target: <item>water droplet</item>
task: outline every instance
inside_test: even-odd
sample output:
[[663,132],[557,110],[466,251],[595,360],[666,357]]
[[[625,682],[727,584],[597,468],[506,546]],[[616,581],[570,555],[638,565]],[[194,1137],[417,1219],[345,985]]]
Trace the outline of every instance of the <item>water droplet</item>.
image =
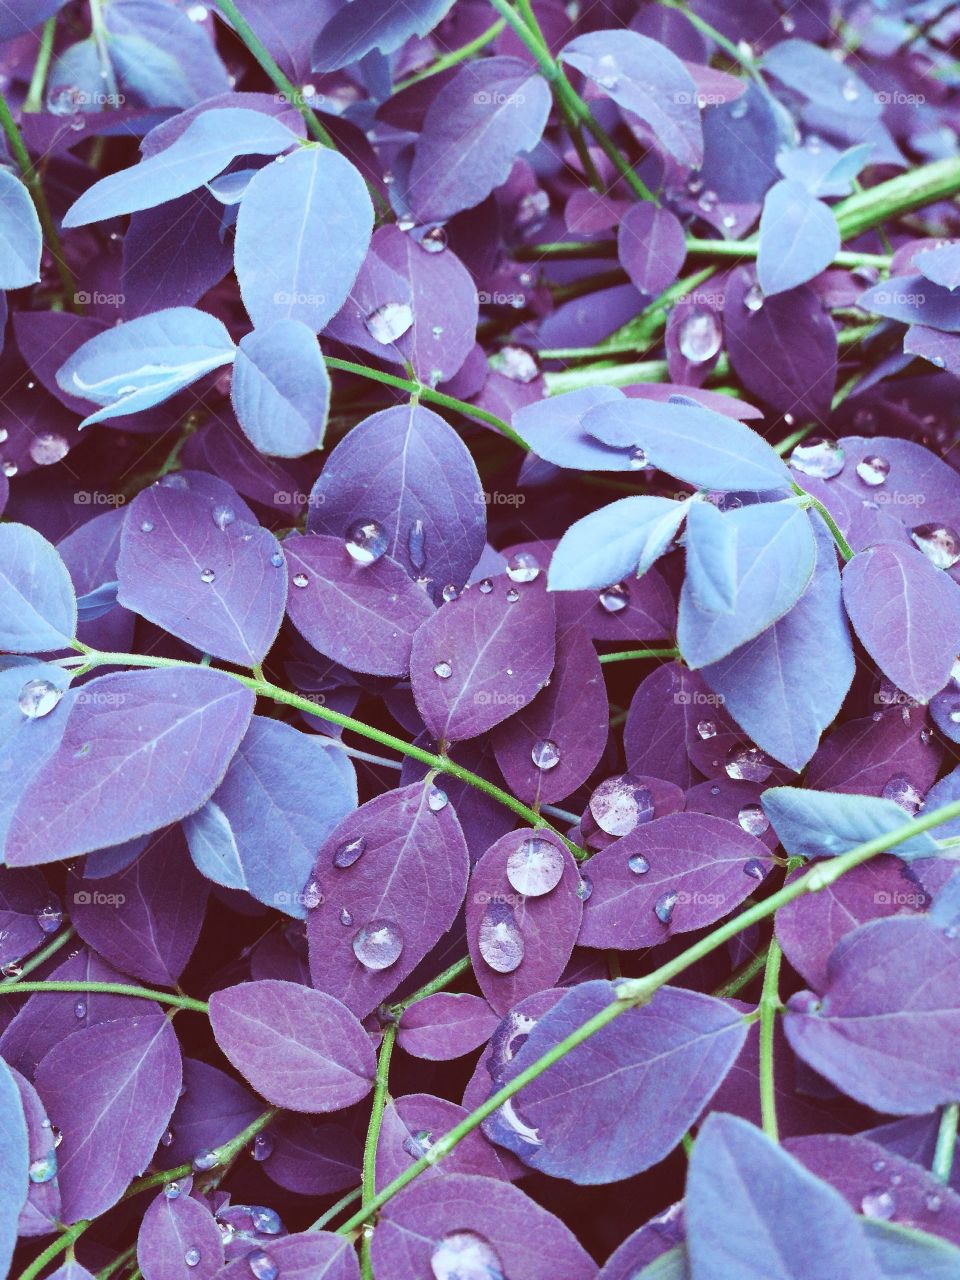
[[774,769],[772,763],[766,755],[757,747],[746,747],[737,745],[730,748],[725,759],[725,770],[729,777],[736,780],[744,780],[761,783],[767,780]]
[[333,856],[333,865],[338,868],[345,869],[355,864],[364,852],[366,847],[366,838],[361,836],[350,840],[345,841],[338,846]]
[[442,588],[441,597],[444,603],[450,603],[459,599],[459,592],[455,585],[451,584],[447,584]]
[[907,813],[912,816],[916,815],[923,802],[923,795],[905,775],[898,774],[891,777],[884,786],[882,790],[882,797],[892,800]]
[[520,598],[520,594],[516,587],[510,587],[506,593],[506,600],[510,603],[516,603]]
[[516,891],[526,897],[540,897],[552,891],[562,878],[564,863],[562,851],[553,842],[537,837],[525,838],[508,857],[506,871],[508,881]]
[[412,524],[408,533],[408,552],[412,567],[418,571],[423,569],[426,561],[425,550],[425,532],[422,520],[417,519]]
[[445,228],[440,225],[435,225],[426,231],[420,240],[421,247],[429,253],[441,253],[447,246],[447,234]]
[[485,595],[491,593],[493,589],[493,584],[490,578],[485,578],[479,583],[478,588],[479,592]]
[[282,567],[284,563],[284,557],[281,551],[277,550],[271,554],[270,561],[271,565],[276,568]]
[[490,362],[494,370],[510,380],[526,384],[531,382],[538,376],[539,370],[536,359],[532,353],[519,345],[507,345],[492,357]]
[[430,1149],[432,1145],[432,1132],[428,1130],[420,1130],[404,1139],[402,1146],[404,1151],[414,1160],[421,1159]]
[[687,314],[681,323],[678,336],[678,344],[681,355],[692,364],[702,364],[713,358],[718,352],[722,344],[722,332],[718,318],[712,310],[693,310]]
[[16,463],[12,461],[4,461],[1,468],[5,476],[12,479],[18,472],[18,467]]
[[22,964],[18,961],[11,961],[0,967],[0,974],[4,977],[12,977],[19,978],[23,972]]
[[836,442],[820,437],[813,437],[796,445],[789,458],[790,465],[801,473],[823,479],[830,479],[840,474],[843,469],[845,460],[843,448]]
[[499,973],[510,973],[518,968],[524,958],[524,940],[509,903],[491,902],[485,909],[481,917],[478,932],[478,947],[482,958],[489,967]]
[[283,1225],[277,1212],[271,1208],[262,1206],[251,1206],[250,1213],[253,1225],[257,1232],[269,1235],[277,1235],[282,1231]]
[[624,610],[629,605],[629,591],[625,583],[619,582],[606,588],[599,593],[598,602],[601,608],[607,613],[615,614]]
[[399,926],[394,922],[378,918],[359,928],[352,941],[353,950],[357,959],[365,968],[375,971],[385,970],[397,962],[403,949],[403,939]]
[[70,446],[67,440],[61,435],[52,433],[45,433],[36,437],[30,444],[29,451],[32,460],[39,465],[52,465],[63,459],[69,451]]
[[196,1267],[199,1263],[201,1259],[201,1253],[198,1247],[192,1246],[185,1251],[184,1256],[184,1261],[187,1267],[192,1268]]
[[886,1189],[872,1191],[863,1196],[861,1203],[861,1210],[865,1217],[888,1220],[893,1217],[896,1206],[894,1196]]
[[760,881],[764,879],[766,873],[766,869],[763,863],[758,859],[749,859],[743,866],[744,874],[753,879]]
[[163,488],[175,490],[189,490],[189,483],[188,478],[179,473],[173,472],[162,477],[157,483]]
[[48,904],[37,913],[37,922],[42,932],[46,934],[56,933],[63,921],[63,912],[56,904]]
[[671,924],[674,909],[679,897],[678,892],[674,890],[669,890],[658,898],[654,907],[654,911],[658,919],[665,925]]
[[841,93],[844,100],[851,103],[857,101],[860,96],[860,88],[852,78],[845,81],[841,89]]
[[192,1164],[192,1168],[197,1172],[205,1172],[217,1167],[220,1163],[220,1159],[215,1151],[208,1148],[200,1151],[193,1157]]
[[744,296],[744,305],[747,310],[754,313],[762,309],[764,302],[764,297],[759,284],[753,283],[747,290]]
[[707,740],[716,736],[717,732],[717,726],[713,721],[707,720],[703,720],[698,722],[696,727],[698,735],[702,740]]
[[941,1209],[943,1204],[943,1200],[941,1196],[935,1193],[927,1193],[924,1198],[924,1204],[928,1211],[932,1213],[938,1213]]
[[173,1130],[168,1128],[163,1134],[160,1139],[160,1144],[165,1147],[169,1147],[173,1144],[174,1138]]
[[596,60],[592,77],[599,86],[609,91],[617,88],[620,80],[620,67],[615,57],[611,53],[606,53]]
[[448,795],[440,788],[435,786],[431,786],[428,796],[428,806],[431,812],[440,812],[448,805]]
[[856,473],[863,482],[872,487],[883,484],[890,472],[890,464],[888,460],[878,455],[867,455],[856,464]]
[[18,699],[19,709],[24,716],[31,719],[41,718],[49,714],[59,703],[63,691],[47,679],[34,679],[27,682],[21,689]]
[[500,1259],[492,1245],[482,1236],[470,1230],[459,1230],[446,1235],[434,1246],[430,1259],[431,1272],[435,1280],[505,1280]]
[[394,342],[409,330],[413,324],[413,313],[409,304],[402,302],[386,302],[367,315],[365,319],[365,327],[372,338],[381,345],[388,345]]
[[548,739],[540,739],[535,742],[531,750],[531,758],[534,765],[539,769],[545,771],[555,768],[560,762],[560,749],[555,741]]
[[305,909],[312,910],[318,907],[323,901],[323,895],[320,886],[316,880],[312,880],[307,883],[301,895],[301,902]]
[[588,875],[582,874],[577,887],[577,896],[582,901],[587,901],[592,896],[593,888],[592,881]]
[[631,470],[644,470],[648,465],[648,456],[645,450],[639,446],[635,446],[631,451],[629,458],[629,466]]
[[508,578],[514,583],[528,583],[534,581],[539,575],[541,571],[535,556],[527,552],[518,552],[509,559],[506,571]]
[[339,914],[340,923],[344,926],[350,926],[353,922],[353,915],[346,907],[342,907]]
[[879,1159],[872,1162],[872,1167],[873,1171],[878,1173],[883,1171],[886,1167],[886,1160]]
[[740,95],[732,104],[730,108],[730,114],[733,119],[738,120],[744,118],[748,109],[748,103],[745,95]]
[[302,573],[296,573],[292,579],[293,585],[298,588],[305,588],[308,584],[308,578],[306,574]]
[[638,825],[650,821],[654,815],[654,803],[652,793],[647,787],[635,782],[627,775],[620,775],[605,780],[595,788],[590,797],[589,806],[591,814],[601,830],[610,835],[621,837],[631,833]]
[[750,804],[742,807],[738,814],[738,822],[742,829],[749,834],[759,836],[765,833],[769,828],[770,822],[760,805]]
[[230,506],[225,504],[219,504],[214,506],[211,513],[212,519],[217,528],[224,530],[236,520],[236,514]]
[[29,1181],[34,1184],[45,1184],[53,1180],[57,1173],[57,1158],[54,1152],[50,1153],[32,1162],[29,1166]]
[[453,669],[452,664],[446,660],[436,663],[433,669],[435,675],[441,679],[445,680],[451,678]]
[[278,1267],[264,1250],[256,1250],[247,1255],[247,1265],[255,1280],[277,1280]]
[[910,529],[911,540],[920,548],[935,567],[946,570],[951,568],[960,561],[960,536],[950,527],[933,523],[926,523]]
[[168,1199],[178,1199],[182,1193],[183,1188],[179,1181],[171,1181],[164,1186],[163,1194]]
[[367,565],[378,560],[385,554],[388,544],[388,538],[380,524],[371,519],[363,518],[351,524],[346,533],[345,547],[352,559],[359,564]]
[[154,527],[154,523],[148,520],[142,520],[140,527],[142,532],[149,533],[153,531]]
[[255,1136],[251,1152],[252,1157],[254,1161],[261,1162],[265,1161],[272,1155],[274,1148],[274,1139],[269,1133],[261,1132]]
[[215,573],[213,569],[209,568],[204,568],[200,574],[201,581],[208,584],[213,583],[215,579]]
[[646,857],[638,853],[629,857],[627,863],[628,869],[634,874],[640,876],[647,874],[650,869],[650,864]]

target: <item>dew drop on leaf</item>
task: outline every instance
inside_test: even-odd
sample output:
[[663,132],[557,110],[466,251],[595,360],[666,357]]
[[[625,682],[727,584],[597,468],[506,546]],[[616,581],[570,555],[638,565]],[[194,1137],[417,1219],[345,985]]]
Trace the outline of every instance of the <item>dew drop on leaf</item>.
[[55,1154],[52,1152],[32,1162],[29,1166],[29,1181],[34,1184],[45,1184],[53,1180],[57,1173],[57,1159]]
[[888,477],[890,470],[890,462],[880,455],[868,455],[860,460],[856,465],[856,471],[859,478],[866,484],[872,487],[876,487],[882,485]]
[[540,567],[534,555],[528,552],[518,552],[509,559],[506,571],[508,578],[514,583],[528,583],[534,581],[541,572]]
[[842,472],[845,461],[844,450],[839,443],[820,437],[813,437],[795,446],[788,461],[792,467],[803,474],[823,479],[832,479]]
[[510,973],[518,968],[524,958],[524,941],[510,904],[502,902],[490,902],[481,916],[478,933],[478,947],[482,958],[490,968],[499,973]]
[[437,1242],[433,1249],[430,1260],[431,1269],[434,1280],[505,1280],[499,1257],[490,1243],[483,1236],[468,1230],[461,1230],[450,1233]]
[[417,518],[411,525],[408,534],[408,553],[412,567],[418,571],[423,569],[426,561],[425,548],[425,533],[423,521]]
[[934,523],[924,523],[910,529],[910,537],[936,568],[947,570],[960,562],[960,535],[951,527]]
[[386,302],[365,317],[365,325],[371,337],[380,345],[388,345],[394,342],[409,330],[413,323],[413,314],[409,304],[401,302]]
[[55,464],[63,459],[69,451],[69,443],[63,436],[52,433],[44,433],[34,438],[30,445],[29,450],[31,459],[37,464],[42,466]]
[[294,586],[298,588],[305,588],[308,584],[308,578],[306,574],[302,573],[298,573],[293,576],[292,582]]
[[861,1208],[863,1215],[869,1218],[888,1220],[892,1218],[895,1212],[896,1204],[894,1196],[888,1191],[884,1189],[869,1192],[862,1197]]
[[650,869],[649,861],[640,853],[629,856],[627,864],[629,870],[635,875],[640,876],[647,874]]
[[213,583],[215,579],[215,571],[211,568],[205,568],[201,570],[200,577],[202,582],[209,584]]
[[554,768],[560,763],[561,755],[558,744],[550,739],[539,739],[534,744],[531,750],[531,758],[534,766],[543,771],[548,771]]
[[599,828],[608,834],[619,837],[627,835],[639,825],[653,819],[655,807],[652,794],[649,788],[635,782],[628,775],[621,775],[606,780],[598,785],[591,795],[589,803],[590,811]]
[[884,786],[881,793],[883,797],[892,800],[910,816],[916,815],[923,802],[923,795],[905,775],[898,774],[891,777]]
[[262,1206],[252,1206],[250,1212],[252,1223],[257,1232],[270,1235],[277,1235],[282,1231],[283,1225],[279,1216],[274,1209]]
[[627,608],[629,601],[628,589],[624,583],[620,582],[607,587],[599,593],[598,602],[601,608],[607,613],[616,614]]
[[744,865],[743,870],[746,875],[751,878],[759,881],[763,879],[765,874],[764,864],[758,859],[749,859]]
[[440,788],[435,786],[431,786],[428,796],[428,806],[431,812],[437,813],[443,810],[448,805],[448,797],[445,791]]
[[773,770],[773,764],[760,748],[735,745],[728,750],[724,765],[727,775],[732,779],[750,781],[760,783],[768,779]]
[[738,822],[742,829],[750,835],[759,836],[765,833],[769,828],[769,820],[760,805],[754,804],[743,806],[738,813]]
[[247,1255],[247,1266],[255,1280],[277,1280],[278,1268],[265,1250],[256,1250]]
[[388,544],[388,538],[381,525],[372,519],[362,518],[352,523],[348,528],[345,539],[345,546],[348,553],[356,563],[366,565],[376,562],[385,554]]
[[654,907],[654,911],[658,919],[665,925],[671,924],[674,909],[678,900],[678,891],[671,890],[666,892],[657,899]]
[[449,679],[452,675],[453,668],[451,662],[443,660],[434,665],[433,671],[435,675],[441,679]]
[[681,322],[678,337],[678,344],[681,355],[692,364],[702,364],[713,358],[720,349],[722,342],[722,334],[719,319],[712,311],[702,310],[693,310]]
[[213,522],[219,530],[224,530],[236,520],[236,514],[231,506],[224,504],[218,504],[213,507],[211,514]]
[[366,968],[373,971],[380,971],[389,968],[399,959],[404,945],[401,930],[395,922],[383,919],[376,919],[361,927],[353,937],[352,947],[357,960]]
[[195,1246],[191,1246],[184,1252],[184,1263],[189,1268],[193,1268],[200,1264],[201,1256],[201,1251]]
[[539,897],[551,892],[561,880],[564,865],[563,856],[559,848],[550,841],[535,837],[531,837],[524,840],[508,857],[506,871],[508,881],[516,891],[526,897]]
[[366,838],[362,836],[341,843],[334,852],[333,859],[333,865],[338,868],[345,869],[355,864],[366,849]]
[[59,703],[63,691],[51,682],[44,679],[35,679],[27,682],[21,689],[18,699],[19,708],[23,715],[30,719],[42,718],[50,713]]

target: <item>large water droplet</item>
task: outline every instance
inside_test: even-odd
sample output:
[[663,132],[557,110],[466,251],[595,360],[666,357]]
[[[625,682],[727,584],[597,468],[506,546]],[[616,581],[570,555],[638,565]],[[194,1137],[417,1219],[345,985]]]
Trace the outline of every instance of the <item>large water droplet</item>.
[[442,811],[448,805],[448,798],[447,793],[435,785],[430,788],[428,795],[428,808],[434,813]]
[[830,479],[840,474],[843,469],[845,460],[843,447],[837,442],[820,437],[813,437],[796,445],[791,454],[789,462],[792,467],[804,474],[823,479]]
[[247,1266],[255,1280],[277,1280],[278,1272],[278,1267],[264,1250],[256,1250],[247,1255]]
[[869,1192],[863,1196],[861,1203],[861,1210],[865,1217],[887,1220],[892,1218],[896,1210],[895,1197],[888,1191],[883,1189]]
[[506,872],[509,883],[519,893],[526,897],[539,897],[551,892],[559,882],[563,873],[564,863],[562,851],[553,842],[537,837],[531,837],[524,840],[508,857]]
[[493,902],[488,904],[481,917],[478,933],[478,947],[482,958],[490,968],[499,973],[510,973],[518,968],[524,958],[524,940],[510,905],[502,902]]
[[774,769],[772,763],[760,748],[735,745],[728,750],[725,761],[725,770],[729,777],[736,780],[745,780],[759,783],[767,780]]
[[409,330],[413,323],[413,313],[409,304],[402,302],[386,302],[365,317],[365,327],[372,338],[381,345],[388,345],[394,342]]
[[911,540],[920,548],[935,567],[945,570],[950,569],[960,561],[960,535],[950,527],[934,523],[926,523],[913,527],[910,531]]
[[376,919],[361,927],[353,937],[352,945],[355,956],[362,965],[369,970],[378,971],[384,970],[396,963],[400,956],[404,946],[401,930],[395,922],[384,919]]
[[446,1235],[434,1246],[430,1260],[431,1269],[434,1280],[505,1280],[500,1260],[492,1245],[483,1236],[468,1230],[459,1230]]
[[257,1162],[261,1162],[265,1161],[272,1155],[274,1148],[274,1139],[269,1133],[261,1132],[255,1136],[251,1151],[252,1158]]
[[510,557],[506,571],[508,578],[515,583],[528,583],[534,581],[541,572],[539,564],[535,556],[528,552],[519,552]]
[[531,382],[538,376],[539,370],[536,359],[531,352],[520,346],[514,345],[506,345],[491,360],[491,366],[499,373],[510,380],[525,383]]
[[692,310],[681,322],[678,338],[678,344],[681,355],[692,364],[702,364],[713,358],[720,349],[722,342],[722,332],[718,318],[712,310]]
[[707,720],[702,720],[698,722],[696,727],[698,735],[702,740],[707,740],[716,736],[717,732],[717,726],[713,721]]
[[742,829],[749,834],[756,836],[762,835],[769,829],[770,823],[761,806],[756,804],[744,805],[738,812],[738,821]]
[[211,568],[205,568],[201,570],[200,577],[202,582],[209,584],[213,583],[215,580],[215,571]]
[[876,487],[884,483],[890,473],[890,462],[880,455],[868,455],[860,460],[856,465],[856,472],[859,478],[866,484],[872,487]]
[[29,1166],[29,1181],[34,1184],[44,1184],[50,1182],[56,1177],[58,1165],[56,1156],[53,1151],[35,1160]]
[[607,587],[599,593],[598,602],[601,608],[607,613],[616,614],[626,609],[629,603],[629,592],[625,583],[621,582]]
[[193,1170],[197,1172],[205,1172],[215,1168],[220,1164],[220,1158],[214,1150],[208,1148],[200,1151],[193,1157],[192,1164]]
[[923,802],[923,795],[911,781],[904,774],[898,774],[891,777],[884,786],[882,790],[882,797],[891,799],[907,813],[912,816],[916,815]]
[[561,755],[559,745],[551,739],[539,739],[534,744],[531,750],[531,758],[534,765],[540,770],[547,771],[556,767],[560,762]]
[[333,865],[338,868],[343,869],[350,867],[361,857],[366,847],[366,838],[361,836],[350,840],[345,841],[338,846],[333,855]]
[[674,890],[671,890],[666,892],[657,899],[654,907],[654,911],[658,919],[665,925],[671,924],[674,909],[679,897],[678,892]]
[[47,679],[34,679],[29,681],[22,687],[18,699],[19,708],[23,715],[32,719],[45,717],[56,707],[62,696],[62,690]]
[[439,678],[444,680],[449,679],[452,675],[453,670],[452,665],[449,661],[443,660],[434,665],[433,670],[435,675]]
[[63,912],[56,904],[48,904],[39,911],[36,918],[42,932],[48,934],[55,933],[63,922]]
[[753,283],[747,290],[744,296],[744,305],[747,310],[755,313],[762,309],[764,302],[764,297],[759,284]]
[[184,1252],[184,1262],[188,1268],[194,1268],[200,1263],[201,1257],[201,1253],[198,1247],[192,1245]]
[[637,853],[629,857],[627,863],[628,869],[634,874],[640,876],[647,874],[650,869],[650,863],[644,855]]
[[604,780],[591,794],[589,802],[590,811],[597,824],[605,833],[618,837],[627,835],[639,825],[653,819],[655,808],[652,793],[648,788],[634,781],[625,774]]
[[425,548],[425,533],[423,521],[418,519],[412,523],[408,532],[408,552],[412,567],[418,571],[423,569],[426,561]]
[[211,514],[213,522],[219,530],[224,530],[236,520],[236,514],[231,506],[224,504],[218,504],[213,507]]
[[346,532],[345,547],[352,559],[359,564],[367,565],[378,560],[386,553],[389,539],[380,524],[371,519],[363,518],[352,523]]
[[273,1235],[281,1234],[283,1227],[280,1217],[274,1209],[262,1206],[250,1206],[250,1212],[251,1220],[256,1231],[262,1234]]
[[55,464],[64,458],[69,451],[69,443],[62,435],[51,433],[44,433],[34,438],[30,445],[29,452],[32,460],[37,464],[42,466]]

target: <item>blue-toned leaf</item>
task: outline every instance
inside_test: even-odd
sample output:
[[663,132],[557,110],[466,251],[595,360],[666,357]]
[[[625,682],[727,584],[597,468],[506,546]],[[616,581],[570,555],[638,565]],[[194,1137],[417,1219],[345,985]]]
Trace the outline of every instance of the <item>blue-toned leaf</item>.
[[690,582],[685,580],[681,594],[678,621],[678,642],[686,663],[696,669],[718,661],[763,632],[792,608],[812,578],[817,554],[814,534],[808,513],[791,501],[760,504],[736,509],[723,517],[736,527],[737,580],[736,591],[737,607],[734,613],[712,613],[698,606]]
[[864,143],[841,151],[822,142],[817,146],[805,145],[781,152],[776,156],[776,163],[784,177],[801,183],[814,196],[845,196],[851,193],[854,179],[869,162],[871,154],[875,150],[873,143]]
[[159,0],[114,0],[104,12],[104,24],[109,36],[107,54],[115,66],[120,86],[131,96],[148,106],[171,106],[188,107],[204,99],[228,93],[233,84],[209,34],[190,14]]
[[767,51],[763,58],[763,69],[810,102],[832,114],[834,118],[859,117],[869,120],[879,117],[883,110],[882,103],[847,61],[839,61],[824,49],[804,39],[781,40]]
[[298,136],[273,116],[245,108],[217,108],[197,114],[178,137],[164,150],[148,156],[137,165],[111,174],[97,182],[76,201],[64,218],[64,227],[76,227],[163,204],[196,189],[219,173],[238,156],[259,154],[273,156],[297,144]]
[[40,277],[40,256],[42,248],[41,228],[34,204],[24,184],[6,169],[0,171],[0,289],[17,289],[37,282]]
[[103,406],[83,420],[80,427],[145,409],[164,401],[208,372],[232,362],[236,349],[223,323],[213,316],[193,308],[177,307],[133,319],[119,326],[107,329],[79,347],[57,372],[57,382],[64,391]]
[[620,499],[577,521],[565,532],[552,558],[549,571],[549,586],[552,591],[600,589],[635,573],[638,577],[669,549],[692,504],[660,497],[644,495]]
[[785,179],[772,187],[766,196],[760,223],[757,266],[758,280],[765,296],[771,296],[793,288],[810,280],[828,266],[840,248],[840,235],[836,220],[829,207],[812,195],[803,184],[791,179]]
[[922,275],[894,276],[874,286],[859,297],[857,305],[864,310],[909,325],[917,324],[952,333],[960,332],[960,295]]
[[147,1208],[140,1225],[137,1240],[137,1262],[145,1280],[186,1280],[190,1277],[207,1280],[224,1264],[224,1237],[209,1207],[200,1199],[184,1193],[171,1196],[161,1190]]
[[[878,838],[902,827],[909,822],[909,816],[895,801],[877,796],[848,794],[791,787],[777,787],[765,790],[762,800],[763,808],[788,854],[814,858],[839,854],[861,843]],[[933,833],[923,832],[893,847],[892,852],[903,859],[935,856],[939,850]]]
[[698,487],[733,492],[746,490],[767,491],[781,489],[791,482],[789,468],[761,436],[735,419],[694,404],[626,399],[601,404],[586,412],[582,422],[587,433],[609,446],[643,451],[645,463]]
[[358,170],[338,152],[312,145],[268,165],[252,179],[240,205],[236,227],[235,267],[243,302],[255,326],[266,327],[282,319],[295,319],[318,333],[341,307],[360,269],[369,244],[373,223],[373,210],[369,194]]
[[579,36],[561,50],[560,59],[583,73],[625,110],[639,117],[650,129],[656,143],[683,164],[698,167],[704,155],[696,85],[688,70],[672,51],[658,42],[633,31],[620,29],[597,31]]
[[17,1241],[19,1215],[25,1204],[30,1183],[28,1179],[29,1153],[27,1127],[18,1086],[8,1066],[0,1058],[0,1267],[7,1275]]
[[357,805],[356,777],[350,760],[337,748],[325,745],[325,740],[272,719],[254,716],[222,782],[204,808],[185,820],[184,829],[196,866],[210,879],[228,888],[248,890],[254,898],[290,916],[303,918],[311,898],[304,892],[319,848],[336,824]]
[[924,1280],[955,1280],[960,1274],[960,1249],[938,1236],[915,1230],[901,1224],[880,1219],[868,1219],[862,1225],[881,1276],[886,1280],[910,1280],[922,1276]]
[[723,516],[715,506],[708,502],[694,502],[689,509],[683,543],[686,554],[686,580],[689,585],[692,597],[699,608],[708,612],[729,613],[735,608],[737,589],[737,524]]
[[513,413],[512,424],[539,457],[558,466],[581,470],[631,470],[634,466],[630,455],[622,449],[603,445],[586,431],[583,425],[583,416],[595,406],[612,402],[622,403],[626,398],[618,388],[600,386],[583,388],[546,399],[536,400]]
[[44,652],[61,648],[76,635],[77,605],[70,577],[57,550],[31,527],[22,524],[6,523],[0,526],[0,649],[16,653]]
[[38,26],[61,9],[67,0],[9,0],[5,3],[0,20],[0,40],[7,41],[23,35]]
[[330,379],[313,331],[298,321],[286,318],[265,329],[256,330],[242,338],[238,346],[231,383],[231,400],[241,427],[258,450],[271,456],[298,457],[322,446],[330,398]]
[[452,7],[452,0],[382,0],[355,0],[352,4],[343,7],[322,27],[314,45],[313,70],[330,71],[362,59],[374,48],[385,54],[395,52],[411,35],[426,36],[443,18]]
[[914,257],[913,263],[925,278],[952,291],[960,285],[960,243],[946,243],[940,247],[925,250]]

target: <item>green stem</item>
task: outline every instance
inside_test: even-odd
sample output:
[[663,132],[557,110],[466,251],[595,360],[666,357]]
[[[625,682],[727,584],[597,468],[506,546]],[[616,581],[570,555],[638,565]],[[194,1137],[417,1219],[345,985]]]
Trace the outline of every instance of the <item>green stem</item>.
[[724,983],[713,991],[713,995],[718,998],[725,999],[734,997],[756,977],[760,972],[764,970],[767,962],[768,948],[764,948],[749,960]]
[[55,954],[77,934],[72,925],[63,930],[43,948],[29,957],[21,966],[18,974],[4,979],[0,982],[0,994],[17,994],[15,988],[22,987],[22,980],[26,975],[40,967],[48,959]]
[[206,1003],[186,996],[123,983],[79,980],[42,980],[38,981],[17,981],[15,994],[26,993],[82,993],[122,995],[150,1000],[176,1007],[206,1014],[209,1010]]
[[44,242],[56,264],[67,306],[76,309],[76,282],[65,260],[58,232],[45,195],[38,171],[33,164],[4,94],[0,91],[0,125],[6,137],[10,151],[19,168],[24,182],[32,198],[42,229]]
[[464,957],[450,964],[443,972],[410,995],[390,1006],[390,1013],[399,1020],[406,1009],[429,996],[445,989],[460,976],[470,970],[471,962],[469,957]]
[[[362,1206],[368,1205],[375,1195],[376,1156],[384,1111],[388,1095],[389,1069],[398,1031],[398,1023],[389,1023],[385,1028],[379,1051],[370,1118],[368,1124],[362,1163]],[[373,1272],[370,1257],[370,1237],[364,1232],[361,1243],[361,1268],[364,1280],[373,1280]]]
[[671,660],[681,658],[679,648],[654,649],[638,649],[611,653],[599,655],[600,664],[606,664],[629,660],[658,659]]
[[27,94],[22,105],[23,113],[35,113],[43,110],[43,98],[47,75],[52,55],[57,17],[55,15],[46,21],[42,29],[37,57]]
[[745,55],[737,45],[718,30],[678,0],[660,0],[661,4],[682,14],[694,27],[725,52],[734,63],[740,66],[759,84],[763,87],[763,82],[753,58]]
[[344,1195],[333,1205],[322,1214],[307,1230],[312,1231],[322,1230],[344,1209],[362,1197],[363,1187],[357,1187]]
[[20,1274],[18,1280],[34,1280],[53,1261],[66,1250],[80,1237],[90,1224],[90,1220],[82,1220],[68,1227],[41,1252]]
[[[619,256],[615,241],[563,241],[549,243],[524,245],[516,248],[512,255],[516,262],[538,262],[547,257],[560,261],[571,260],[615,259]],[[759,246],[757,239],[739,240],[706,239],[687,236],[686,245],[688,255],[723,260],[732,258],[753,259],[757,257]],[[853,268],[867,266],[888,269],[890,265],[890,255],[884,255],[840,250],[832,261],[832,265]]]
[[947,199],[960,192],[960,158],[948,158],[908,171],[880,184],[855,193],[833,208],[843,240],[850,239],[891,219],[943,199]]
[[427,67],[394,85],[394,95],[419,82],[461,63],[494,41],[505,28],[507,24],[505,19],[500,18],[473,40],[439,57]]
[[793,482],[792,487],[794,492],[802,498],[802,506],[816,510],[827,525],[833,537],[842,558],[847,562],[851,560],[855,553],[843,535],[833,517],[821,501],[814,497],[797,484]]
[[932,1165],[932,1171],[935,1177],[945,1184],[949,1182],[953,1164],[958,1132],[958,1116],[960,1116],[960,1107],[956,1102],[943,1106]]
[[351,373],[404,391],[425,401],[445,407],[493,427],[519,447],[528,452],[530,447],[509,425],[488,411],[445,394],[411,379],[404,378],[349,361],[327,356],[324,361],[329,369]]
[[134,1243],[121,1253],[109,1264],[97,1273],[96,1280],[107,1280],[114,1274],[121,1269],[129,1262],[136,1258],[137,1250],[137,1245]]
[[101,78],[115,105],[119,105],[119,90],[115,71],[110,54],[108,44],[109,39],[102,12],[102,0],[89,0],[91,24],[91,33],[97,52],[101,70]]
[[775,937],[769,945],[759,1008],[760,1016],[760,1035],[759,1083],[762,1126],[766,1134],[776,1143],[779,1139],[776,1111],[776,1097],[774,1067],[774,1036],[776,1016],[780,1008],[779,991],[779,978],[782,956],[782,951]]

